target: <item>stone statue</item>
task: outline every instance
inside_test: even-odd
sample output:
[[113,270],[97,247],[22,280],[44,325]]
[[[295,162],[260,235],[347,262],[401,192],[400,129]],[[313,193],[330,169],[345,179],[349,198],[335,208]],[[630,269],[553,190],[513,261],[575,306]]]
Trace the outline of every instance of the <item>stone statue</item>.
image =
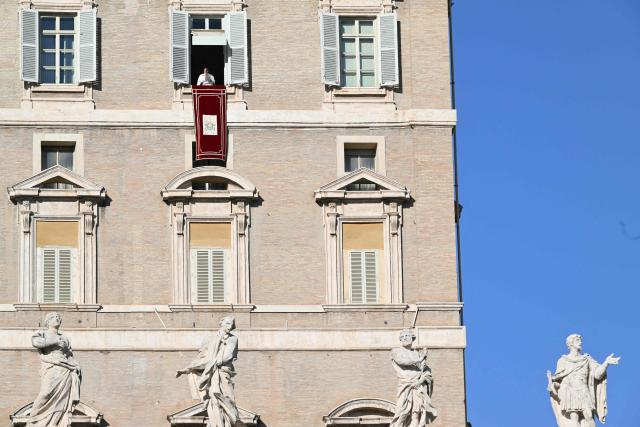
[[26,425],[32,427],[67,427],[71,425],[71,416],[75,405],[80,401],[80,391],[81,373],[79,365],[74,359],[68,338],[60,333],[61,317],[58,313],[54,312],[47,314],[44,323],[46,329],[36,332],[32,337],[32,345],[40,352],[41,366],[41,387],[39,393],[32,406]]
[[567,336],[566,343],[569,350],[569,354],[561,356],[557,363],[556,375],[552,375],[550,371],[547,371],[548,387],[552,407],[559,427],[595,427],[595,416],[604,424],[607,412],[606,389],[606,373],[609,365],[617,365],[620,359],[612,354],[607,357],[603,364],[599,364],[588,354],[582,354],[582,337],[577,334]]
[[433,378],[431,371],[426,362],[427,356],[426,348],[419,351],[411,349],[416,336],[409,330],[403,330],[400,334],[401,347],[393,349],[391,356],[393,366],[398,376],[399,383],[395,413],[390,427],[423,427],[433,422],[437,416],[437,410],[432,406],[431,399],[433,388]]
[[184,369],[177,371],[177,377],[183,374],[193,374],[198,375],[197,385],[206,408],[208,417],[207,427],[234,427],[239,420],[239,415],[235,400],[233,378],[236,374],[232,363],[237,359],[238,343],[238,337],[230,332],[236,327],[234,317],[226,316],[220,322],[220,328],[217,334],[212,334],[204,340],[197,357]]

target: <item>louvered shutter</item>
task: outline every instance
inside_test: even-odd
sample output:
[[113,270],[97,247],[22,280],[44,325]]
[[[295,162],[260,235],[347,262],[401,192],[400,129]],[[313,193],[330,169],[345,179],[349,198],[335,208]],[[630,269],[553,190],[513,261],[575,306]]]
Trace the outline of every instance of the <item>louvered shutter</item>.
[[225,303],[226,266],[226,254],[224,249],[194,249],[192,252],[192,278],[193,288],[195,292],[195,301],[198,303]]
[[350,291],[351,295],[351,303],[357,304],[362,303],[377,303],[378,285],[377,258],[377,252],[373,250],[371,251],[350,251],[349,255],[350,261],[350,265],[351,287]]
[[377,297],[378,278],[377,271],[377,252],[373,251],[364,251],[364,267],[363,276],[364,282],[365,302],[370,303],[377,303]]
[[321,12],[320,16],[321,26],[322,69],[322,78],[324,84],[332,86],[339,86],[340,82],[340,72],[339,68],[340,64],[339,51],[339,33],[338,26],[339,20],[336,14]]
[[399,83],[397,30],[396,16],[393,12],[388,14],[383,14],[379,16],[379,52],[380,86],[397,86]]
[[211,303],[225,303],[224,293],[225,295],[225,254],[224,250],[211,250],[210,255],[210,265],[211,271],[210,275],[211,291]]
[[41,286],[42,302],[47,303],[51,303],[56,302],[56,284],[57,280],[56,267],[56,249],[42,249],[41,254]]
[[362,252],[358,251],[351,251],[350,254],[350,264],[351,286],[351,302],[356,304],[363,303],[363,292],[362,269],[363,269],[362,262]]
[[96,81],[96,67],[97,63],[96,50],[96,9],[91,9],[78,12],[79,22],[79,82],[91,82]]
[[21,35],[21,79],[24,81],[38,83],[39,79],[39,25],[38,11],[29,9],[20,9]]
[[248,84],[248,57],[247,34],[247,16],[245,11],[239,12],[231,12],[226,17],[226,27],[227,41],[229,48],[227,83],[232,84]]
[[72,248],[39,248],[38,252],[39,260],[38,270],[41,300],[41,302],[48,303],[63,303],[72,302],[72,291],[74,286],[74,282],[76,266],[76,250]]
[[171,53],[170,64],[170,77],[173,82],[184,84],[189,84],[190,77],[189,36],[189,16],[186,12],[170,9],[170,48]]

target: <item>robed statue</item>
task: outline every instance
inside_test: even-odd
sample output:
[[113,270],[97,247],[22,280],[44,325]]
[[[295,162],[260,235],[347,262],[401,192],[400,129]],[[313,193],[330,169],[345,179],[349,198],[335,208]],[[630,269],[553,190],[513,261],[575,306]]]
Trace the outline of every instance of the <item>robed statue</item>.
[[433,389],[433,377],[430,369],[427,364],[427,349],[417,350],[412,349],[412,344],[416,336],[409,330],[403,330],[400,334],[401,347],[393,349],[391,355],[392,363],[399,380],[396,408],[390,427],[423,427],[433,422],[437,416],[437,411],[433,406],[431,400]]
[[62,318],[58,313],[53,312],[46,315],[44,323],[46,328],[35,333],[32,337],[32,345],[40,352],[41,368],[41,385],[40,390],[31,408],[26,424],[30,427],[67,427],[71,425],[71,416],[75,406],[80,400],[81,369],[73,357],[71,346],[68,338],[59,332]]
[[560,357],[558,361],[555,376],[548,371],[548,390],[550,394],[551,405],[559,427],[596,427],[595,418],[604,424],[607,413],[607,399],[606,395],[607,369],[609,365],[617,365],[620,359],[612,354],[601,364],[588,354],[582,353],[582,336],[575,334],[567,336],[566,343],[569,353]]
[[212,334],[205,339],[196,358],[185,368],[177,372],[177,377],[183,374],[191,374],[197,376],[197,388],[206,407],[208,419],[207,427],[234,427],[240,418],[235,401],[233,378],[236,374],[232,363],[237,359],[238,345],[238,337],[230,332],[236,327],[234,317],[226,316],[220,322],[220,328],[217,333]]

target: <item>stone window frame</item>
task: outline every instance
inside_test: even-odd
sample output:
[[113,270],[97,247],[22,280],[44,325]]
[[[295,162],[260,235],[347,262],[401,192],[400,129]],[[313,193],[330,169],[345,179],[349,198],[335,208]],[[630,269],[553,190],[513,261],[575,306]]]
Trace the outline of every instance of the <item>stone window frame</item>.
[[[365,168],[361,168],[339,178],[315,191],[315,200],[322,208],[325,246],[327,291],[324,310],[350,310],[373,309],[404,310],[403,279],[402,241],[401,236],[403,209],[405,203],[409,202],[411,198],[409,189],[382,175]],[[385,278],[387,291],[385,302],[373,304],[345,304],[344,297],[343,259],[342,248],[342,223],[370,223],[382,221],[383,225]],[[373,191],[347,191],[348,186],[362,179],[375,184],[381,189]]]
[[367,146],[375,145],[375,172],[386,176],[386,139],[384,136],[364,135],[338,135],[336,139],[337,169],[337,176],[343,176],[349,173],[345,171],[345,150],[352,147],[360,145]]
[[64,133],[33,133],[32,167],[32,171],[34,175],[41,171],[42,171],[41,162],[42,146],[53,145],[56,143],[62,143],[65,145],[73,143],[74,148],[73,161],[73,171],[80,175],[84,175],[84,141],[83,134],[79,133],[72,134]]
[[[14,304],[16,310],[38,310],[43,307],[67,309],[72,306],[81,311],[97,311],[100,307],[97,303],[97,234],[99,206],[107,200],[105,188],[62,166],[56,165],[8,188],[9,198],[15,204],[19,220],[18,224],[20,231],[20,254],[19,304]],[[77,287],[71,303],[42,304],[38,302],[37,275],[37,252],[35,234],[37,221],[70,221],[78,221],[79,226]],[[73,183],[75,188],[61,189],[40,188],[40,185],[54,179],[61,179]]]
[[[169,0],[169,7],[177,10],[181,10],[190,14],[205,15],[225,15],[230,12],[241,11],[246,8],[246,0],[224,0],[213,3],[206,0]],[[180,110],[192,110],[192,87],[172,82],[173,88],[173,108]],[[226,85],[227,99],[229,109],[234,109],[247,110],[243,86],[239,85]]]
[[[196,141],[196,137],[194,133],[189,133],[184,135],[184,165],[185,171],[193,168],[192,160],[193,158],[193,145]],[[227,147],[226,168],[232,170],[233,168],[234,153],[233,134],[228,132],[227,139]]]
[[[326,106],[356,103],[361,104],[361,103],[381,105],[386,105],[395,110],[394,89],[390,87],[342,87],[323,85],[324,89],[324,95],[323,102]],[[383,13],[391,13],[395,11],[396,6],[395,4],[396,0],[377,0],[373,2],[364,3],[357,0],[319,0],[319,10],[323,12],[329,12],[337,14],[339,18],[344,17],[376,17]]]
[[[179,174],[170,181],[161,192],[162,199],[169,205],[170,225],[171,229],[173,301],[169,306],[172,311],[186,311],[207,310],[212,311],[245,310],[250,311],[254,306],[250,304],[249,243],[251,205],[259,200],[258,191],[250,181],[230,169],[217,166],[204,166],[190,169]],[[191,295],[189,244],[188,226],[192,222],[225,222],[231,224],[230,278],[229,301],[223,304],[205,304],[193,302]],[[233,185],[226,190],[192,190],[189,185],[192,180],[207,177],[221,179]]]
[[[42,102],[45,109],[52,103],[65,103],[67,109],[72,105],[77,105],[83,110],[87,109],[91,110],[95,108],[93,89],[95,82],[80,82],[76,84],[48,84],[23,82],[22,101],[22,107],[32,109]],[[19,4],[20,9],[33,9],[43,13],[54,14],[77,13],[82,10],[90,10],[97,6],[96,0],[20,0]],[[82,94],[82,97],[64,96],[66,94]],[[34,96],[34,94],[40,94],[43,96]],[[20,37],[18,37],[18,43],[20,43]],[[79,27],[75,30],[79,32]],[[21,48],[19,45],[19,53]]]
[[[361,398],[359,399],[353,399],[346,402],[333,409],[328,415],[323,417],[323,421],[327,427],[336,425],[345,426],[359,426],[363,424],[374,426],[388,426],[392,420],[395,410],[395,403],[383,399],[369,398]],[[373,415],[363,415],[361,413],[370,411]],[[381,415],[385,411],[388,415]],[[352,413],[359,413],[353,417]]]

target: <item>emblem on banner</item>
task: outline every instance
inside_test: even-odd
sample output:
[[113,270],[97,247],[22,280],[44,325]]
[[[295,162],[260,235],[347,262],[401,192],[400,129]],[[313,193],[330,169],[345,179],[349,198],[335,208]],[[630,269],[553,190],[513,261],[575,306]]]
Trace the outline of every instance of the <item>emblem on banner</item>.
[[217,116],[215,115],[202,115],[202,123],[203,129],[202,131],[203,135],[218,135]]

